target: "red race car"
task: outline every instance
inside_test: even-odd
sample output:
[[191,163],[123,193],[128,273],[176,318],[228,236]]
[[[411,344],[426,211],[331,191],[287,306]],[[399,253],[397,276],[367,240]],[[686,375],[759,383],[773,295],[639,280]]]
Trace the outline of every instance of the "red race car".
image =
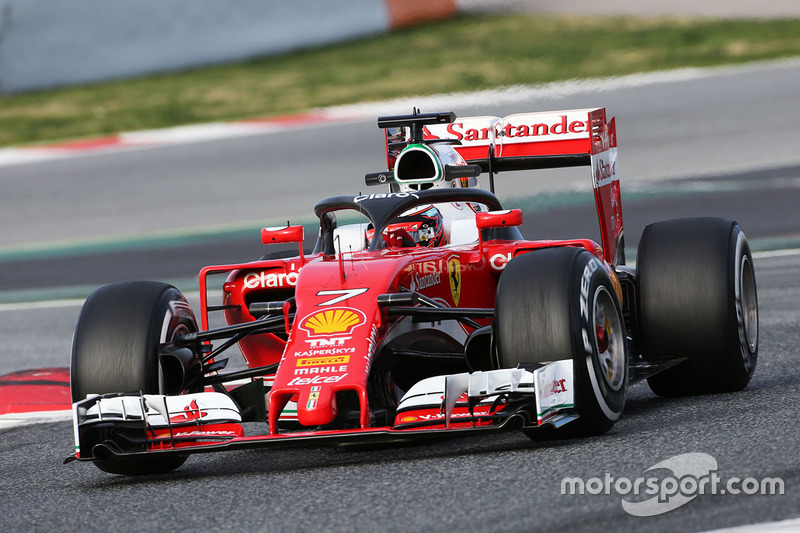
[[[389,186],[381,192],[325,198],[314,207],[320,225],[313,253],[303,254],[303,226],[262,229],[263,243],[298,243],[298,255],[204,268],[200,273],[200,326],[184,296],[172,286],[154,282],[115,283],[98,288],[83,305],[74,334],[71,375],[76,453],[68,459],[91,461],[107,472],[129,474],[165,472],[181,466],[189,454],[246,447],[295,446],[331,442],[409,441],[414,439],[520,430],[533,438],[598,435],[607,432],[622,414],[629,384],[646,378],[655,393],[668,396],[740,390],[746,386],[756,366],[758,339],[757,295],[752,257],[744,233],[732,219],[702,218],[656,222],[643,230],[635,269],[625,265],[615,125],[602,108],[457,119],[453,113],[432,113],[378,118],[386,136],[387,170],[366,175],[367,184]],[[522,210],[504,208],[493,193],[495,173],[566,166],[590,167],[602,240],[524,240],[520,232]],[[248,369],[224,373],[224,352],[238,344]],[[208,276],[226,274],[218,304],[208,303]],[[209,328],[211,312],[223,313],[228,326]],[[491,192],[477,187],[480,174],[488,174]]]

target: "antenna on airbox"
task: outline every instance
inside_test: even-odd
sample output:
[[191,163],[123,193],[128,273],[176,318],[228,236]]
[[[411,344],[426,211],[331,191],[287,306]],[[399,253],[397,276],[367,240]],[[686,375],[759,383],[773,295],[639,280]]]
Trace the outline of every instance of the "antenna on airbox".
[[[410,143],[415,144],[422,144],[424,137],[424,131],[423,126],[420,122],[412,121],[410,125]],[[420,115],[419,109],[414,106],[413,109],[413,116],[416,117]]]

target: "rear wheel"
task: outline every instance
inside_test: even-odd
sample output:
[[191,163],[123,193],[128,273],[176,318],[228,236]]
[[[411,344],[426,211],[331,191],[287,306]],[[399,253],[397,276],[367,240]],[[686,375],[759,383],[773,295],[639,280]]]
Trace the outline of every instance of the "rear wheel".
[[526,433],[533,438],[556,436],[564,437],[597,435],[608,432],[621,414],[626,400],[628,377],[628,362],[626,338],[619,302],[609,275],[598,259],[585,250],[565,247],[531,252],[517,257],[508,263],[499,282],[496,301],[495,338],[499,368],[509,368],[521,365],[573,359],[576,388],[576,407],[580,418],[553,432],[537,429]]
[[639,247],[637,262],[637,285],[643,355],[648,359],[687,358],[684,362],[649,378],[648,383],[655,393],[664,396],[677,396],[742,390],[750,380],[756,367],[758,347],[758,309],[756,283],[751,252],[744,234],[735,221],[719,218],[695,218],[659,222],[645,227]]
[[[70,375],[73,402],[85,398],[87,394],[126,393],[163,394],[165,379],[159,363],[159,345],[173,340],[182,334],[197,331],[196,321],[187,301],[177,289],[167,284],[143,281],[108,284],[95,290],[85,302],[78,318],[73,340]],[[96,460],[95,465],[106,472],[132,475],[168,472],[180,466],[187,459],[186,455],[158,458],[110,460]]]

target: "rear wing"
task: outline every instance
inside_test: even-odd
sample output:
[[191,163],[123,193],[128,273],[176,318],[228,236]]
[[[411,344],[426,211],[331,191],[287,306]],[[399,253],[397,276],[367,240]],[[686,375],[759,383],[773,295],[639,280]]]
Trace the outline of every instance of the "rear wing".
[[[423,128],[425,142],[442,142],[455,141],[453,148],[469,163],[480,165],[483,171],[489,173],[490,187],[494,192],[494,175],[501,171],[585,166],[590,166],[605,258],[610,264],[624,264],[624,237],[619,184],[616,172],[617,143],[614,117],[607,121],[605,108],[590,108],[549,112],[512,114],[503,118],[488,116],[460,118],[448,123],[428,123]],[[393,169],[395,160],[409,134],[407,128],[387,128],[386,133],[387,161],[389,170]]]

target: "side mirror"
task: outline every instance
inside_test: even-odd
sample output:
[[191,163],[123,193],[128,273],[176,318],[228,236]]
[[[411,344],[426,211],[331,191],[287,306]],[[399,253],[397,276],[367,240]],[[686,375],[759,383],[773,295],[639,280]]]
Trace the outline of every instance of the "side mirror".
[[476,225],[478,229],[479,237],[479,243],[480,257],[483,258],[483,234],[482,230],[490,228],[494,228],[508,226],[520,226],[523,221],[521,209],[506,210],[485,212],[480,212],[476,213]]
[[305,262],[303,247],[304,235],[304,230],[302,225],[292,226],[288,225],[285,227],[278,227],[262,228],[261,233],[261,239],[263,244],[298,243],[300,263],[304,266]]
[[302,243],[304,239],[304,233],[302,224],[294,226],[262,228],[261,235],[262,243],[265,244],[292,243],[297,242]]
[[512,209],[510,210],[483,212],[476,213],[476,224],[479,230],[498,227],[509,226],[519,226],[523,224],[522,209]]

